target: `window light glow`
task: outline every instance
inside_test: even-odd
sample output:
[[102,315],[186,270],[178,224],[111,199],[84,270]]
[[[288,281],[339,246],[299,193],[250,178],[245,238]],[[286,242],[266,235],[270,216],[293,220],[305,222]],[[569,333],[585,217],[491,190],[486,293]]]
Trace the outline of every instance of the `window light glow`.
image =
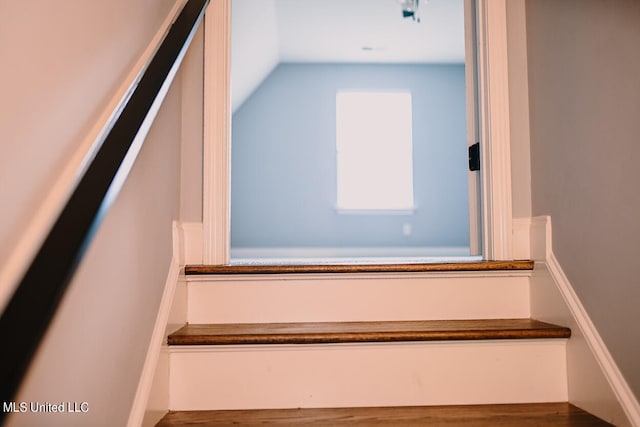
[[413,193],[412,148],[412,123],[411,94],[407,92],[345,92],[337,92],[336,100],[337,114],[337,208],[343,210],[409,210],[414,208]]

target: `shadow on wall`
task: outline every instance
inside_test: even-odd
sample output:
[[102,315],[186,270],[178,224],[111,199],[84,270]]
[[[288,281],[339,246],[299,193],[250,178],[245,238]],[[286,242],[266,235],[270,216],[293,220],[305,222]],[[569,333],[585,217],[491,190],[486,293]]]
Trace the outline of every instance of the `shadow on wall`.
[[[289,256],[294,253],[316,256],[463,256],[469,253],[469,222],[467,168],[465,72],[463,64],[441,65],[301,64],[284,63],[278,66],[234,114],[232,126],[231,235],[232,257]],[[354,90],[409,91],[412,97],[413,121],[413,179],[415,210],[401,212],[345,214],[336,210],[336,91]]]

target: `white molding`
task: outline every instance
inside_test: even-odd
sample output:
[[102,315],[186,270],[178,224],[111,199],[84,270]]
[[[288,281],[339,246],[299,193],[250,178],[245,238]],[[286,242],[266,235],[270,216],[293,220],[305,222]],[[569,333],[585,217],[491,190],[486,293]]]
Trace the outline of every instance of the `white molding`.
[[186,265],[203,264],[203,224],[196,222],[182,222],[180,226],[182,235],[182,251],[181,264]]
[[531,218],[513,218],[513,235],[512,239],[513,249],[513,259],[518,260],[531,260],[531,231],[532,223]]
[[147,402],[143,418],[141,424],[135,425],[135,427],[155,427],[158,422],[166,415],[169,409],[170,377],[169,373],[170,365],[170,353],[169,346],[164,342],[160,349],[153,381]]
[[483,202],[483,251],[486,259],[495,260],[513,260],[512,237],[512,211],[509,88],[508,81],[506,0],[477,0],[478,40],[479,97],[481,148],[481,182]]
[[[478,105],[477,106],[478,89],[477,48],[477,35],[476,0],[464,0],[465,53],[465,93],[467,105],[466,111],[467,129],[467,146],[469,147],[480,141],[479,140]],[[481,202],[480,171],[468,171],[468,178],[469,208],[470,251],[472,255],[482,255],[483,247],[482,213]]]
[[[454,261],[470,261],[469,248],[465,246],[435,246],[431,247],[244,247],[231,249],[231,258],[236,264],[240,258],[254,263],[259,263],[263,258],[301,260],[313,258],[315,263],[318,258],[339,258],[343,257],[352,258],[356,257],[397,258],[433,258],[429,261],[443,260],[441,262]],[[479,256],[472,259],[479,260]]]
[[551,242],[551,234],[552,230],[551,219],[549,216],[538,216],[530,219],[530,253],[531,259],[538,261],[544,261],[548,258],[552,251]]
[[230,230],[230,101],[231,0],[217,0],[210,3],[205,16],[204,73],[204,127],[203,202],[203,262],[207,264],[225,264],[229,262]]
[[511,154],[512,204],[514,217],[531,217],[531,164],[530,131],[529,88],[526,12],[526,0],[508,0],[507,4],[509,84],[509,115],[511,144],[510,145]]
[[628,418],[634,426],[640,426],[640,404],[620,371],[584,307],[580,301],[554,254],[551,252],[547,259],[546,264],[560,291],[568,307],[576,321],[585,339],[598,362]]
[[150,340],[142,371],[127,424],[128,427],[136,427],[140,426],[143,420],[152,386],[162,345],[165,340],[165,331],[172,305],[175,291],[178,281],[181,269],[179,260],[181,251],[180,226],[175,220],[172,226],[173,254],[166,280],[163,293]]
[[461,278],[470,279],[485,278],[530,277],[532,273],[527,270],[502,270],[500,271],[468,271],[414,272],[387,272],[365,273],[304,273],[294,274],[290,273],[282,274],[235,274],[231,277],[227,274],[207,274],[189,275],[186,279],[188,283],[211,282],[240,282],[244,281],[267,282],[279,282],[284,279],[288,281],[297,280],[313,281],[316,280],[333,280],[337,279],[355,281],[363,280],[372,281],[402,280],[407,279],[417,280],[441,278]]
[[[537,260],[531,285],[532,303],[532,316],[545,320],[559,322],[566,321],[565,309],[573,320],[579,331],[574,331],[568,350],[569,372],[580,370],[580,366],[599,367],[604,379],[599,381],[597,374],[578,371],[576,380],[582,382],[571,387],[573,379],[569,378],[569,399],[575,393],[580,395],[580,402],[575,402],[587,410],[618,425],[628,425],[625,421],[634,426],[640,426],[640,405],[611,355],[552,250],[551,218],[547,216],[533,217],[531,223],[531,245],[533,258]],[[546,286],[545,270],[550,277],[557,292],[541,288]],[[628,420],[621,420],[617,405],[610,402],[610,393],[617,401]],[[593,386],[585,387],[584,381],[593,382]],[[572,388],[579,389],[572,393]],[[591,375],[592,379],[584,378]],[[608,384],[611,390],[606,390]]]
[[24,231],[14,249],[0,268],[0,312],[2,312],[13,294],[20,280],[73,191],[75,186],[97,152],[101,141],[105,138],[109,126],[121,109],[124,102],[131,94],[142,74],[186,0],[176,0],[173,6],[148,45],[101,113],[92,128],[80,143],[57,179],[53,184]]

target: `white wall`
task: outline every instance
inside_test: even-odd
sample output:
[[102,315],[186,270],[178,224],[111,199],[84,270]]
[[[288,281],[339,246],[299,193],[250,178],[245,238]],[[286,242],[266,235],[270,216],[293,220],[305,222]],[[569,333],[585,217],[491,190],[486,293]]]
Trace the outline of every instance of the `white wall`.
[[104,1],[66,0],[58,2],[42,0],[17,1],[0,1],[0,53],[3,63],[0,85],[0,139],[2,146],[0,161],[0,199],[3,203],[0,213],[0,260],[6,260],[35,211],[70,157],[93,125],[104,107],[156,32],[175,0],[122,0]]
[[10,419],[9,426],[109,426],[126,424],[146,354],[172,256],[171,225],[178,213],[180,145],[180,86],[177,80],[168,96],[123,190],[105,219],[72,282],[31,366],[16,400],[21,401],[53,402],[66,401],[88,402],[90,410],[87,414],[19,414]]
[[[469,246],[468,157],[466,135],[465,73],[463,64],[346,64],[284,63],[279,65],[232,117],[231,208],[231,245],[233,249],[250,248],[364,248],[358,255],[366,254],[366,248],[418,248],[411,256],[420,256],[425,248],[456,248],[455,254],[464,253]],[[413,189],[415,211],[409,214],[388,213],[344,215],[336,211],[336,93],[342,90],[404,91],[412,93]],[[452,255],[442,249],[438,255]],[[394,252],[378,252],[393,257]]]
[[232,111],[235,112],[276,66],[279,60],[276,8],[274,0],[232,0],[232,21],[231,78],[232,82],[231,95],[231,101]]
[[191,45],[183,61],[182,68],[182,102],[183,108],[182,115],[183,119],[182,124],[181,210],[180,217],[182,221],[201,223],[202,219],[203,163],[203,95],[204,57],[203,53],[204,45],[204,28],[202,24],[195,35]]
[[638,164],[640,149],[638,142],[638,119],[640,115],[640,57],[637,50],[640,43],[640,3],[635,0],[531,0],[526,3],[531,123],[532,193],[532,210],[534,215],[551,215],[553,223],[553,251],[611,354],[636,396],[640,396],[640,324],[637,319],[640,296],[637,255],[640,238],[640,200]]
[[[181,211],[197,220],[200,207],[189,195],[180,206],[182,116],[183,92],[180,73],[170,91],[124,188],[104,221],[78,270],[40,347],[17,397],[18,401],[61,402],[88,402],[89,412],[83,415],[46,413],[12,415],[7,423],[11,426],[102,426],[125,425],[131,408],[172,257],[172,221],[179,219]],[[0,52],[4,64],[0,84],[0,197],[4,201],[0,213],[0,264],[11,254],[37,208],[73,153],[80,146],[174,5],[175,0],[66,0],[59,2],[30,0],[23,2],[0,2]],[[191,139],[198,141],[199,135],[190,135]]]
[[[190,48],[185,56],[180,73],[177,77],[182,87],[182,140],[180,194],[180,216],[183,235],[181,236],[179,244],[186,245],[188,231],[183,228],[202,222],[202,193],[203,93],[202,89],[203,77],[203,59],[204,28],[202,24],[195,35]],[[164,332],[162,345],[157,356],[156,366],[147,366],[146,369],[154,369],[151,384],[145,384],[151,378],[143,378],[141,384],[150,386],[149,395],[141,397],[140,403],[144,404],[144,398],[147,398],[146,407],[135,409],[139,411],[144,410],[141,426],[152,427],[169,411],[169,348],[166,343],[167,336],[187,323],[187,287],[185,274],[180,274],[174,290],[168,321]],[[181,267],[186,262],[187,248],[182,248],[178,261]],[[201,225],[197,230],[201,234]]]

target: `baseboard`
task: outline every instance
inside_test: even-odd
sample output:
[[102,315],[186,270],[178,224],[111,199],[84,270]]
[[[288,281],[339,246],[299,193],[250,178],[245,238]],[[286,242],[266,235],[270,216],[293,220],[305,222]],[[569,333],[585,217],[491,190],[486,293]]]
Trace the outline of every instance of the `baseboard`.
[[180,228],[179,224],[175,220],[172,227],[173,245],[173,255],[167,276],[162,297],[150,341],[142,371],[127,424],[128,427],[137,427],[141,426],[147,410],[147,405],[154,381],[155,374],[163,343],[166,341],[166,328],[172,305],[174,294],[179,278],[181,267],[179,262],[181,249]]
[[182,260],[186,266],[186,264],[203,264],[203,224],[196,222],[182,222],[181,227],[184,259]]
[[[583,306],[552,251],[547,260],[547,265],[563,296],[585,339],[608,381],[631,425],[640,426],[640,404],[631,390],[591,320],[587,312]],[[620,421],[615,424],[620,426]]]
[[512,240],[513,260],[531,260],[531,236],[532,218],[514,218],[512,224],[513,229],[512,234]]
[[424,247],[243,247],[231,249],[231,260],[244,259],[295,259],[324,258],[383,257],[387,258],[400,257],[404,258],[409,257],[442,257],[447,258],[470,257],[469,247],[461,246],[426,246]]
[[169,391],[170,385],[169,381],[170,367],[170,361],[169,346],[164,342],[160,350],[156,366],[155,373],[150,394],[146,406],[141,424],[136,424],[135,427],[154,427],[164,415],[168,412],[169,404]]
[[550,216],[538,216],[530,219],[529,224],[529,228],[530,236],[529,240],[530,248],[530,258],[528,259],[541,261],[547,259],[552,250],[551,243],[551,235],[552,229]]
[[539,319],[563,324],[572,328],[573,334],[567,349],[568,364],[569,400],[578,406],[618,426],[640,426],[640,405],[620,371],[551,249],[551,219],[547,217],[536,217],[531,220],[531,251],[537,263],[531,281],[531,316]]

